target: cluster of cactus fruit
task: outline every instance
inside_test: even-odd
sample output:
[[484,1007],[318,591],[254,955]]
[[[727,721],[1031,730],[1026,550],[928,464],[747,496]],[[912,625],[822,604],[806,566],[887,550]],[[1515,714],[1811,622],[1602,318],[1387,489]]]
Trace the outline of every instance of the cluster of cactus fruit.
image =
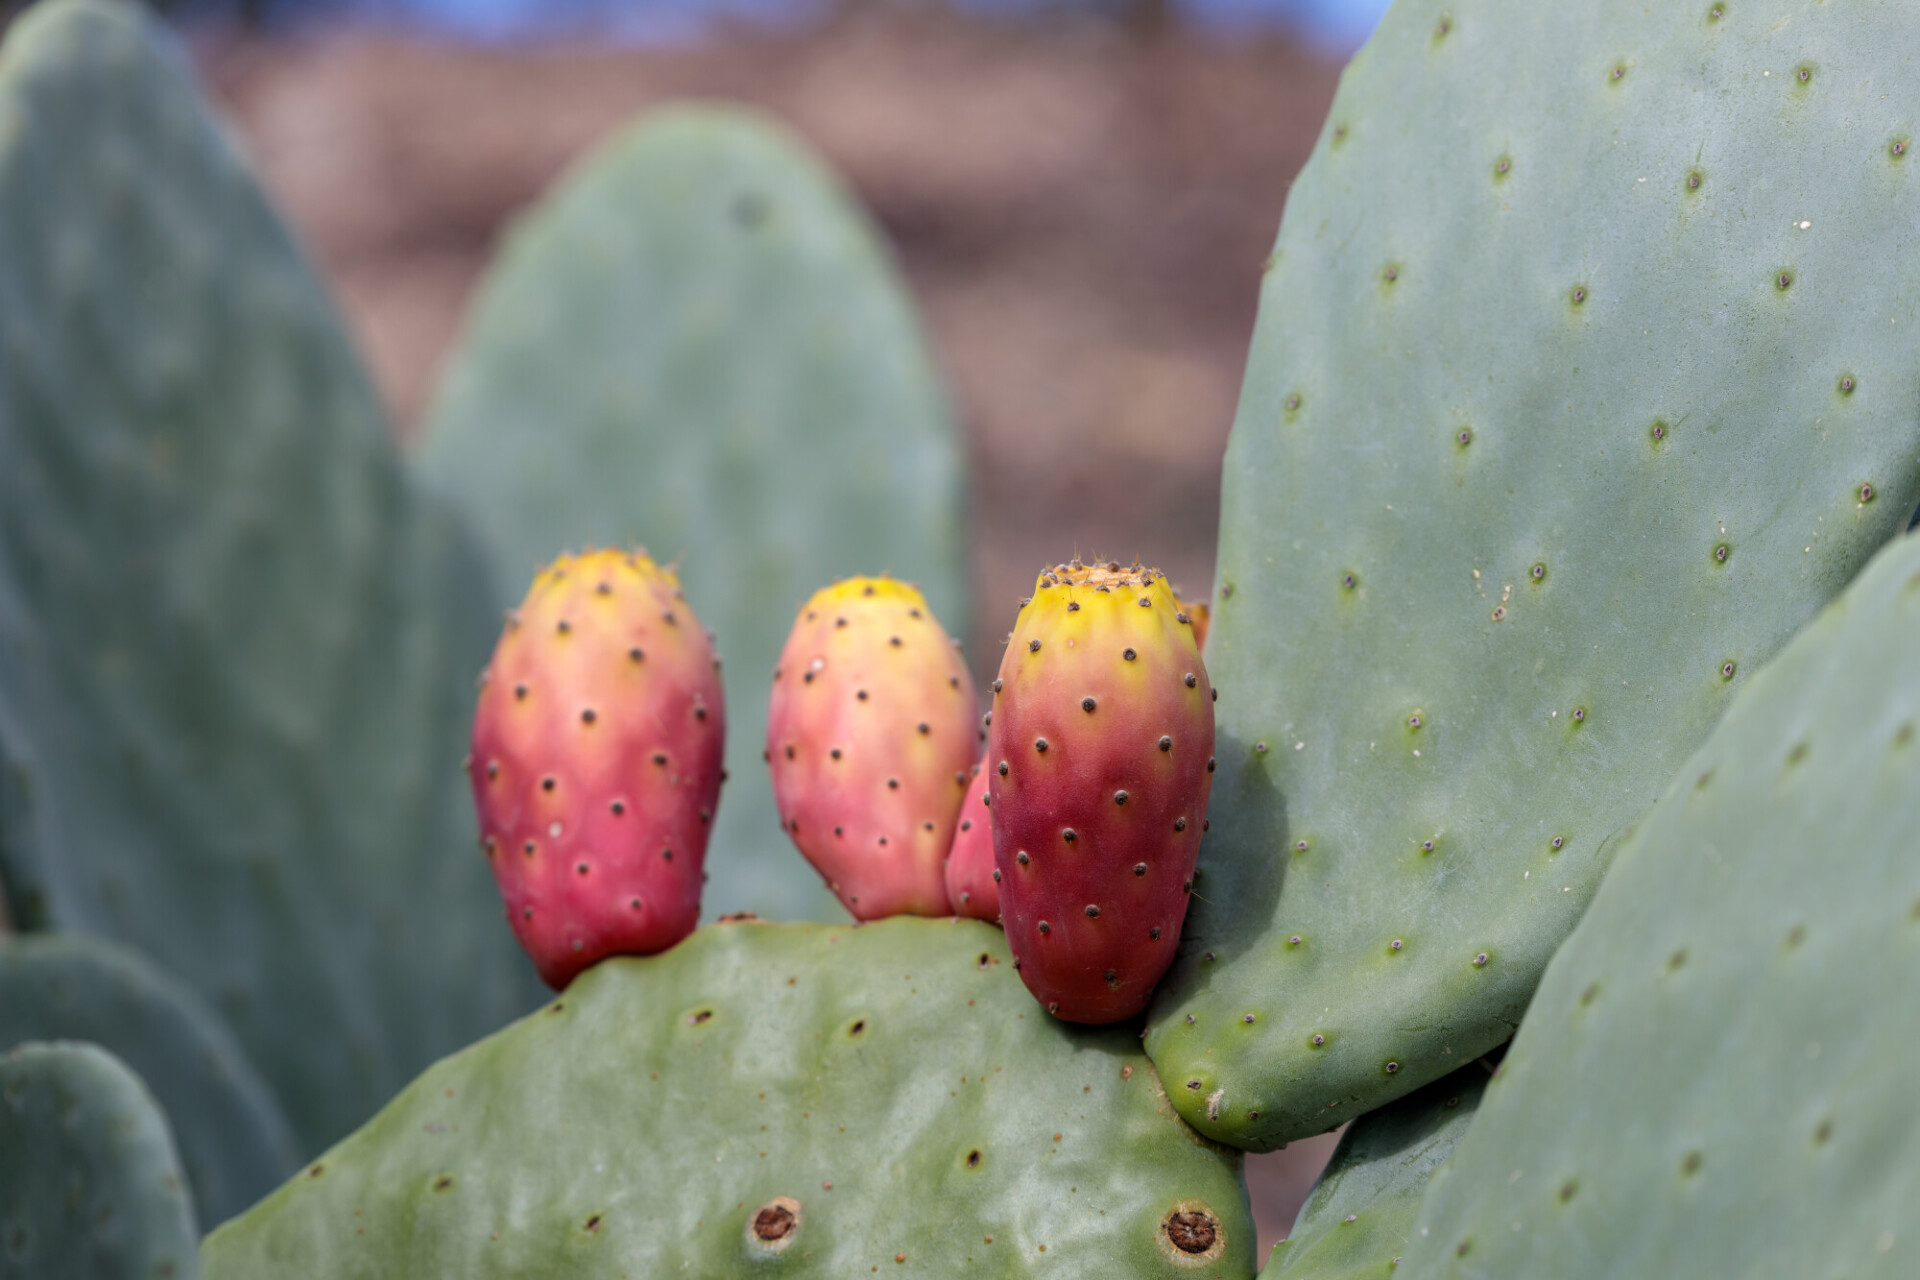
[[[1044,570],[1018,616],[981,730],[972,682],[957,648],[915,586],[885,577],[854,577],[817,591],[800,609],[774,673],[764,753],[783,830],[856,920],[962,915],[1007,922],[1015,968],[1049,1013],[1069,1022],[1106,1025],[1138,1015],[1179,947],[1214,769],[1213,702],[1192,618],[1155,569],[1073,561]],[[725,715],[718,660],[675,576],[642,552],[598,551],[562,557],[543,570],[506,626],[484,675],[467,761],[482,843],[515,934],[550,987],[563,990],[580,971],[611,955],[653,955],[682,942],[696,927],[708,840],[724,779]],[[969,795],[986,811],[962,818]]]
[[[719,108],[664,112],[587,160],[515,233],[486,284],[417,458],[400,458],[326,301],[167,37],[125,0],[44,0],[0,47],[0,971],[0,1276],[1252,1275],[1258,1263],[1240,1156],[1348,1125],[1268,1277],[1910,1276],[1920,1238],[1920,1107],[1903,1064],[1920,1026],[1920,537],[1902,531],[1920,498],[1919,225],[1911,216],[1919,19],[1907,2],[1399,0],[1347,72],[1275,243],[1227,460],[1215,591],[1189,604],[1139,564],[1066,562],[1042,570],[982,691],[940,621],[962,629],[959,455],[931,362],[870,224],[810,157],[766,124]],[[680,552],[673,570],[637,552],[558,549],[646,544]],[[500,607],[544,563],[486,658]]]

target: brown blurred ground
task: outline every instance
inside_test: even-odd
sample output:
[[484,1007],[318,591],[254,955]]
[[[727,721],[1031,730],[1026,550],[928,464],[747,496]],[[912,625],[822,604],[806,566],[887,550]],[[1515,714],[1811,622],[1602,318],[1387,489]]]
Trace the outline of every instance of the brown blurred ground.
[[[202,62],[280,201],[334,285],[403,434],[422,415],[467,297],[505,222],[585,148],[648,104],[688,95],[752,100],[788,120],[843,172],[889,232],[953,385],[974,471],[972,571],[978,607],[970,652],[993,655],[1039,564],[1078,552],[1155,562],[1194,595],[1211,587],[1220,463],[1254,315],[1258,281],[1290,180],[1313,145],[1338,71],[1278,37],[1229,45],[1085,20],[1012,27],[853,0],[824,26],[799,36],[729,31],[703,47],[639,51],[568,46],[487,50],[353,31],[290,40],[202,40]],[[1248,1162],[1264,1249],[1283,1234],[1332,1142],[1324,1138]]]

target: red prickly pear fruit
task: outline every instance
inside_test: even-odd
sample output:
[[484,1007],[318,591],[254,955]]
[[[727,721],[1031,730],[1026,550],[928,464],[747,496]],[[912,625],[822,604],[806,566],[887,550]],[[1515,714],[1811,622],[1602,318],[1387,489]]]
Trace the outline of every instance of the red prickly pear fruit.
[[1191,626],[1160,573],[1112,564],[1087,568],[1076,563],[1043,572],[1019,616],[994,686],[987,769],[1002,920],[1020,975],[1043,1006],[1062,1020],[1103,1025],[1137,1015],[1174,957],[1186,911],[1210,792],[1214,742],[1213,695]]
[[980,740],[974,687],[957,650],[917,589],[896,579],[861,577],[821,589],[800,610],[774,674],[765,750],[781,822],[799,849],[855,918],[866,920],[900,914],[951,915],[942,869]]
[[642,554],[607,550],[562,557],[537,575],[524,602],[510,617],[482,681],[468,766],[485,850],[516,935],[548,985],[562,990],[577,973],[609,955],[659,953],[696,928],[706,847],[721,785],[725,713],[718,659],[673,574]]
[[984,758],[972,768],[972,779],[962,804],[945,870],[946,890],[955,914],[995,922],[999,921],[1000,909],[997,883],[998,873],[994,863],[991,810],[983,803],[987,795],[989,779]]

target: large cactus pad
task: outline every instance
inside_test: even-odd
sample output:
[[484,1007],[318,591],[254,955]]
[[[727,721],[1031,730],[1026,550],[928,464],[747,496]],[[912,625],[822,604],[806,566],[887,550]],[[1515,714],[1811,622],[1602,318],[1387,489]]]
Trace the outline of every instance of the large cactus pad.
[[132,952],[99,940],[59,935],[0,938],[0,1050],[28,1041],[93,1041],[120,1058],[145,1081],[170,1121],[200,1217],[211,1224],[240,1211],[276,1186],[299,1162],[292,1133],[277,1103],[216,1014],[195,995]]
[[603,961],[545,1009],[428,1071],[374,1120],[254,1210],[209,1237],[206,1268],[212,1277],[581,1277],[776,1274],[790,1276],[1249,1276],[1255,1247],[1236,1153],[1202,1140],[1174,1115],[1131,1031],[1074,1029],[1046,1017],[1020,985],[1000,931],[975,921],[895,918],[865,927],[718,923],[659,957]]
[[1908,537],[1878,558],[1847,593],[1754,680],[1624,848],[1585,918],[1550,967],[1525,1023],[1470,1129],[1429,1191],[1401,1276],[1740,1277],[1911,1277],[1920,1233],[1920,1103],[1910,1065],[1920,1026],[1920,866],[1920,537]]
[[122,1062],[97,1046],[72,1042],[31,1042],[0,1055],[0,1274],[10,1280],[190,1280],[198,1271],[194,1206],[164,1117],[141,1082]]
[[283,1101],[301,1139],[314,1150],[357,1124],[425,1063],[505,1022],[533,1002],[531,975],[501,923],[459,772],[473,685],[494,626],[477,558],[444,516],[409,490],[370,390],[317,284],[199,96],[178,51],[133,4],[58,0],[22,16],[0,50],[0,666],[0,876],[22,927],[70,929],[130,942],[215,1004]]
[[1346,73],[1316,152],[1293,188],[1266,282],[1242,403],[1228,453],[1210,669],[1221,691],[1214,819],[1183,956],[1158,1000],[1147,1048],[1202,1132],[1256,1149],[1321,1130],[1450,1072],[1511,1034],[1547,961],[1592,896],[1615,831],[1643,811],[1752,673],[1902,525],[1920,496],[1919,221],[1914,218],[1920,62],[1889,54],[1920,41],[1920,12],[1904,0],[1541,4],[1533,0],[1400,0]]
[[820,585],[856,574],[886,573],[917,582],[951,634],[966,633],[965,570],[960,533],[964,475],[943,392],[904,292],[868,219],[811,154],[765,120],[735,109],[706,107],[659,111],[601,147],[517,226],[483,287],[430,422],[422,468],[458,502],[494,552],[501,598],[517,599],[535,568],[563,550],[639,543],[677,566],[691,605],[713,632],[726,666],[730,771],[709,856],[708,913],[845,917],[785,837],[761,757],[771,673],[799,605]]

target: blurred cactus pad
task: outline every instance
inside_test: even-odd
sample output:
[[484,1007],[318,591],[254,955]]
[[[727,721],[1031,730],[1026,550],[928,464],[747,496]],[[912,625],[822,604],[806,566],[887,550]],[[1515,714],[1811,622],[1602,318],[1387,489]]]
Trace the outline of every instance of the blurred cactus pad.
[[1920,536],[1891,548],[1738,697],[1707,745],[1686,765],[1622,851],[1586,917],[1553,961],[1523,1027],[1466,1135],[1430,1188],[1398,1276],[1475,1277],[1813,1276],[1912,1277],[1920,1227],[1920,1108],[1909,1061],[1920,1034],[1920,857]]
[[[87,1041],[112,1052],[140,1076],[170,1120],[199,1217],[211,1225],[246,1208],[290,1174],[300,1161],[292,1132],[269,1088],[261,1081],[218,1016],[199,999],[136,954],[101,940],[77,936],[32,935],[0,939],[0,1051],[28,1041]],[[0,1259],[4,1259],[4,1233],[0,1231]]]
[[1293,188],[1267,273],[1242,401],[1228,450],[1209,669],[1221,691],[1215,813],[1181,959],[1158,995],[1146,1047],[1201,1132],[1257,1150],[1326,1129],[1453,1071],[1511,1035],[1549,958],[1588,905],[1622,827],[1646,809],[1747,680],[1897,531],[1920,498],[1919,223],[1914,217],[1920,11],[1901,0],[1542,4],[1527,0],[1400,0],[1346,71],[1317,148]]
[[193,1280],[198,1274],[195,1209],[165,1117],[141,1081],[122,1061],[95,1045],[62,1041],[24,1043],[0,1055],[0,1262],[0,1275],[38,1280]]
[[603,961],[543,1010],[431,1069],[364,1128],[206,1243],[209,1277],[430,1277],[736,1275],[1250,1276],[1255,1244],[1236,1152],[1201,1139],[1177,1118],[1131,1030],[1072,1028],[1047,1017],[1016,980],[1002,932],[979,921],[897,918],[862,926],[738,922],[710,925],[664,956]]
[[729,715],[728,771],[708,860],[707,915],[748,910],[770,917],[845,917],[783,833],[761,756],[772,671],[800,603],[827,581],[879,572],[916,582],[951,635],[965,634],[964,470],[946,399],[905,292],[869,219],[812,154],[777,126],[741,109],[702,106],[659,110],[597,149],[516,225],[483,283],[427,427],[420,470],[462,509],[493,555],[496,596],[516,600],[536,568],[561,550],[640,545],[677,569],[691,606],[713,631],[724,664]]
[[136,6],[100,0],[53,0],[16,21],[0,55],[0,686],[0,872],[18,926],[104,935],[144,952],[215,1007],[281,1100],[305,1150],[319,1149],[359,1123],[429,1061],[499,1026],[537,1001],[537,984],[501,920],[460,771],[474,687],[497,621],[482,562],[453,521],[409,484],[368,383],[315,279],[202,99],[179,50]]

